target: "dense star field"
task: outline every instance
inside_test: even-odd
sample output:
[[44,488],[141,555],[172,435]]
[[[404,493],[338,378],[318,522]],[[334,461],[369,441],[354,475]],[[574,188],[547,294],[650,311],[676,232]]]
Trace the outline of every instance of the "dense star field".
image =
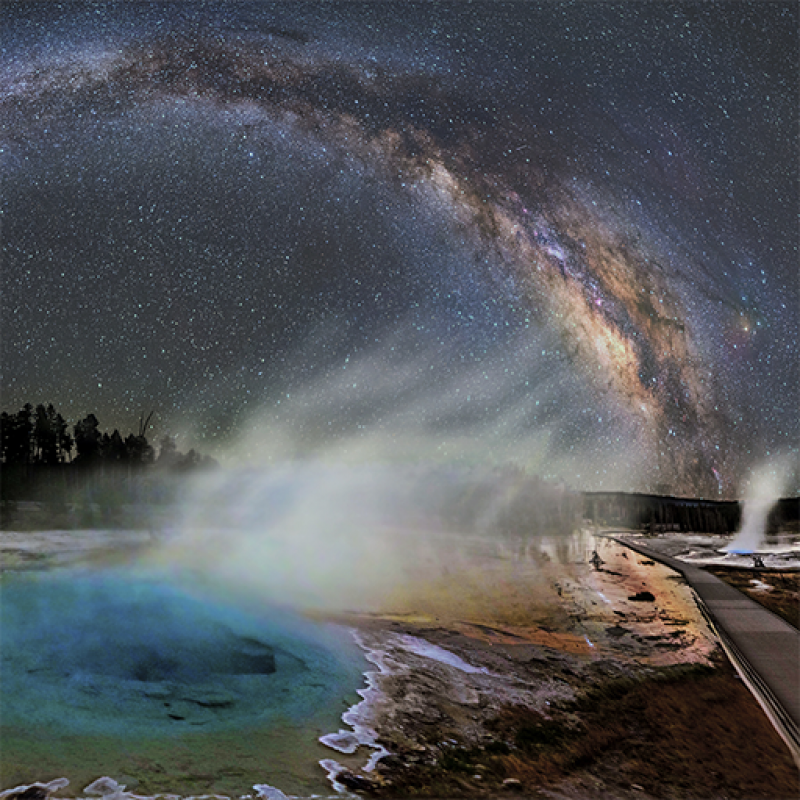
[[321,449],[360,459],[513,462],[581,489],[668,490],[714,497],[737,495],[750,469],[764,460],[798,458],[798,7],[795,2],[516,3],[26,3],[2,3],[2,404],[13,412],[25,402],[52,402],[72,422],[94,411],[104,429],[133,430],[142,412],[156,411],[158,433],[177,433],[206,453],[221,455],[236,441],[238,454],[277,459]]

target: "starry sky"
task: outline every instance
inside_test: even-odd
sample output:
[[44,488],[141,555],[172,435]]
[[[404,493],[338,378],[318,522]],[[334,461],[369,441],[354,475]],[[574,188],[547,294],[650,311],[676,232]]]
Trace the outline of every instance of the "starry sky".
[[104,429],[136,430],[140,414],[155,410],[152,437],[176,433],[183,448],[278,459],[322,452],[369,460],[513,463],[580,489],[655,490],[711,497],[735,497],[753,466],[776,458],[798,463],[798,5],[794,2],[288,2],[5,2],[0,6],[2,41],[0,100],[2,179],[2,408],[52,402],[71,423],[93,411]]

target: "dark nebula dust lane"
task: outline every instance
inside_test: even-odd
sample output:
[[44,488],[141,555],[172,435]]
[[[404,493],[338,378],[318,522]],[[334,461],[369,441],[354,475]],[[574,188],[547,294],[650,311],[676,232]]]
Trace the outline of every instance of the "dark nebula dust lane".
[[730,496],[758,461],[797,458],[798,319],[797,236],[797,6],[791,2],[706,4],[402,3],[9,3],[2,4],[3,58],[1,94],[3,175],[2,407],[50,401],[76,419],[94,410],[104,427],[132,428],[142,409],[156,408],[162,429],[182,433],[208,452],[266,423],[277,456],[357,442],[368,456],[513,461],[580,487]]

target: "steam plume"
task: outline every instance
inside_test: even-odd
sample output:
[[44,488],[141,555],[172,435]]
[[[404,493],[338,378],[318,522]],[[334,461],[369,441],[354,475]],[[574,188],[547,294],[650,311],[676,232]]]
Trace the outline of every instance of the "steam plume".
[[790,464],[785,460],[764,464],[754,469],[745,494],[741,528],[732,542],[726,549],[729,553],[749,554],[758,549],[764,542],[769,513],[788,487],[791,475]]

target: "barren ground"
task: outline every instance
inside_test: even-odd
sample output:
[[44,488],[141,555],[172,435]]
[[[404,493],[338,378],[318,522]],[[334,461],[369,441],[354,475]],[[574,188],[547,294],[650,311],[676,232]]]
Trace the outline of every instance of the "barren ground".
[[[796,798],[800,787],[798,772],[785,746],[719,648],[684,581],[669,570],[610,541],[583,536],[556,543],[544,541],[493,548],[477,543],[473,556],[394,600],[394,613],[350,617],[383,669],[374,679],[384,695],[365,715],[391,756],[381,759],[373,773],[358,770],[353,759],[339,759],[346,770],[341,781],[360,792],[388,797],[524,796],[558,798]],[[437,646],[467,662],[459,667],[446,663],[442,652],[426,652],[420,641]],[[594,545],[603,563],[593,566],[589,561]],[[648,591],[655,599],[631,599]]]

